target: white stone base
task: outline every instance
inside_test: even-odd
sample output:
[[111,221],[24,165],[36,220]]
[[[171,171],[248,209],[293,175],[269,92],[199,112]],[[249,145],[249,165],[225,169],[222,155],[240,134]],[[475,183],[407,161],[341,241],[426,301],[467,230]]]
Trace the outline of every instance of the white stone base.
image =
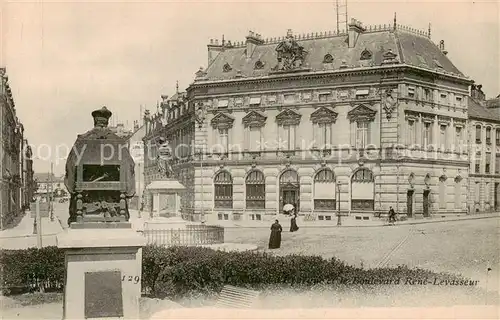
[[[58,247],[65,249],[65,284],[63,310],[63,319],[95,319],[100,318],[95,315],[91,317],[86,316],[86,278],[101,272],[115,272],[120,280],[113,284],[118,288],[121,284],[121,296],[123,315],[120,317],[106,316],[105,319],[139,319],[139,300],[141,293],[141,275],[142,247],[145,243],[145,239],[131,228],[126,229],[70,229],[57,237]],[[108,280],[112,276],[103,275],[104,279]],[[102,309],[108,308],[105,304]]]

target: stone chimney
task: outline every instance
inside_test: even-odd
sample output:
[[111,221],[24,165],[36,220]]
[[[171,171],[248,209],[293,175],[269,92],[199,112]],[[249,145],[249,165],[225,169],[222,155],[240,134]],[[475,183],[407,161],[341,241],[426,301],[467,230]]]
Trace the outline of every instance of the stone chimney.
[[444,55],[447,55],[448,51],[445,50],[445,47],[444,40],[441,40],[439,45],[439,49],[441,50]]
[[246,55],[247,59],[251,58],[252,55],[254,51],[257,46],[264,43],[264,41],[261,36],[260,34],[257,34],[252,31],[249,31],[249,33],[246,38]]
[[471,97],[474,99],[479,102],[484,102],[486,98],[485,95],[485,94],[482,90],[482,85],[477,85],[473,84],[472,86],[471,84]]
[[349,48],[354,48],[356,44],[358,38],[360,34],[367,30],[363,27],[361,22],[356,20],[357,19],[352,18],[351,21],[348,26],[348,44]]
[[208,51],[208,65],[210,65],[215,58],[220,52],[224,51],[224,45],[219,43],[218,39],[210,39],[210,44],[207,45]]

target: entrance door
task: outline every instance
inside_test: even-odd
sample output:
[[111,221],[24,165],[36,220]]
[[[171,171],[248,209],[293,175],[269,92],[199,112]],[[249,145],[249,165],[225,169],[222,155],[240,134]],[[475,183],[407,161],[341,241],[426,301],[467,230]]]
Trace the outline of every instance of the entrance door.
[[298,188],[290,187],[292,188],[289,187],[285,188],[281,188],[280,201],[280,213],[284,212],[283,211],[283,206],[286,204],[292,204],[294,207],[296,212],[298,212],[300,207],[299,198],[299,192]]
[[413,213],[413,199],[414,191],[412,190],[408,190],[407,193],[407,213],[408,217],[412,217]]
[[430,190],[424,190],[423,195],[423,215],[424,217],[428,217],[429,215],[429,198]]
[[494,190],[494,204],[495,210],[496,210],[500,209],[500,183],[495,183]]

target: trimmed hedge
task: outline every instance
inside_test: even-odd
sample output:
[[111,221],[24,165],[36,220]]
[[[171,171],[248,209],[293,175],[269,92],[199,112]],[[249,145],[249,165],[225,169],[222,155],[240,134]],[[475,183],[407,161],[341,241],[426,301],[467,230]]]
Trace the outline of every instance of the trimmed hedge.
[[[336,286],[359,286],[366,282],[400,278],[423,279],[462,279],[454,275],[440,274],[421,269],[411,269],[401,266],[394,268],[365,269],[351,266],[335,258],[327,259],[317,256],[303,256],[299,255],[275,256],[265,253],[243,252],[225,252],[199,247],[172,247],[146,246],[143,250],[142,273],[142,285],[143,291],[153,297],[162,298],[166,297],[177,298],[195,293],[209,294],[220,291],[224,285],[228,284],[256,289],[262,289],[269,286],[310,287],[320,284]],[[61,290],[64,278],[64,251],[55,247],[47,247],[40,249],[14,250],[2,250],[0,264],[3,270],[2,288],[8,289],[17,288],[33,291]]]

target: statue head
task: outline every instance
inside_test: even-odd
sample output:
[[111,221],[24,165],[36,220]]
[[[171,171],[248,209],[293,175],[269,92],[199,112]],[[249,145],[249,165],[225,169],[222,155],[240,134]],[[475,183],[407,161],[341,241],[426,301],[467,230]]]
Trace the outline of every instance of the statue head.
[[103,128],[108,126],[109,120],[112,114],[112,112],[108,110],[104,105],[102,108],[94,111],[91,114],[94,119],[94,127],[99,127]]

